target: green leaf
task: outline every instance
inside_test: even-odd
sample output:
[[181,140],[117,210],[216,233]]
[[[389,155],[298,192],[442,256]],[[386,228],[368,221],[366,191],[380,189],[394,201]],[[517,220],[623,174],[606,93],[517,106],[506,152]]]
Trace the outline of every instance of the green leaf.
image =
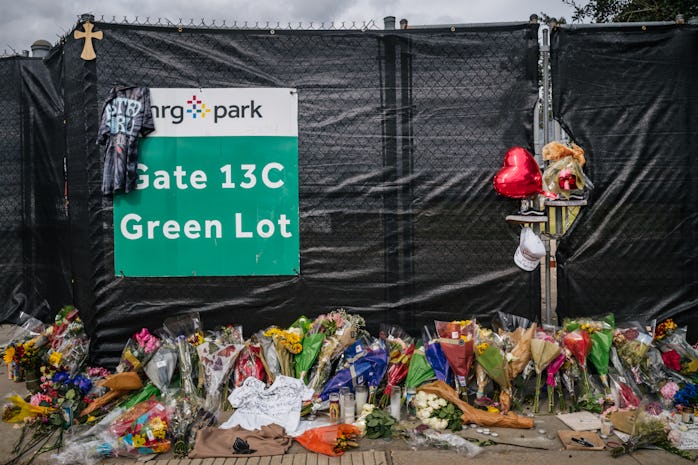
[[368,428],[369,427],[375,427],[379,425],[379,421],[374,419],[370,419],[372,420],[368,420],[366,424]]
[[370,439],[377,439],[382,436],[382,433],[377,431],[378,432],[372,432],[367,434],[367,437]]
[[65,395],[65,398],[69,400],[73,400],[75,397],[75,392],[72,388],[71,390],[68,390]]

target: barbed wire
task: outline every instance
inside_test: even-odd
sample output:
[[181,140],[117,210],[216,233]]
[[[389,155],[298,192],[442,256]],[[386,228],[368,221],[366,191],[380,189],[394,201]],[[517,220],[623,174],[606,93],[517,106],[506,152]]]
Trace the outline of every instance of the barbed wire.
[[[209,29],[264,29],[287,30],[377,30],[381,29],[374,19],[359,22],[355,21],[312,21],[305,23],[301,21],[292,21],[286,22],[276,21],[241,21],[233,20],[232,25],[223,19],[219,24],[215,18],[208,21],[204,18],[199,19],[189,18],[178,18],[176,22],[164,17],[153,19],[149,16],[144,17],[138,16],[130,19],[126,16],[119,20],[115,15],[108,19],[103,15],[99,17],[94,16],[94,22],[145,26],[178,27]],[[84,19],[83,15],[78,15],[79,20]]]

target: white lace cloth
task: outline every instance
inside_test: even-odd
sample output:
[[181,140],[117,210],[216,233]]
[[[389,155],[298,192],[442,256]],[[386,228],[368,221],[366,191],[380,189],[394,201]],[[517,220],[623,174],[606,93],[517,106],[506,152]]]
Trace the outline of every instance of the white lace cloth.
[[241,386],[234,390],[227,399],[236,410],[228,420],[219,427],[228,429],[238,425],[245,429],[250,430],[258,429],[265,425],[274,423],[283,426],[288,434],[294,436],[300,425],[300,412],[303,401],[311,399],[314,391],[306,386],[300,379],[278,375],[271,386],[267,389],[264,382],[252,377],[246,379]]

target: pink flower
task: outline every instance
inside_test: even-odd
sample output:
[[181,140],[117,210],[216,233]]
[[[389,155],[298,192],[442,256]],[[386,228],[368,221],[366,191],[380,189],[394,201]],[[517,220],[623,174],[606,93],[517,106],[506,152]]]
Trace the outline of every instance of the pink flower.
[[134,338],[140,347],[144,349],[146,353],[150,353],[155,351],[159,346],[159,341],[156,337],[149,333],[148,328],[142,328],[141,331],[135,334]]
[[109,371],[106,369],[102,367],[89,367],[87,371],[89,377],[94,378],[105,378],[109,375]]
[[674,396],[679,389],[678,385],[674,381],[670,381],[663,386],[660,390],[660,392],[663,398],[669,400],[673,400]]

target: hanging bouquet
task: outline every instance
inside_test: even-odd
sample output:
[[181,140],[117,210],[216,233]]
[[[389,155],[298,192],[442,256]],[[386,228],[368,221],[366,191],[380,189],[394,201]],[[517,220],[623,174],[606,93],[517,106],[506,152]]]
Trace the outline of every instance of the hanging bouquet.
[[472,363],[475,357],[475,350],[474,341],[477,330],[477,323],[473,320],[463,320],[450,322],[440,321],[435,321],[436,329],[442,349],[455,376],[458,388],[462,395],[466,393],[467,381]]
[[127,342],[122,352],[120,361],[115,371],[118,373],[128,371],[142,371],[143,366],[147,363],[158,348],[160,344],[160,340],[149,332],[147,328],[142,328],[139,332],[135,333]]
[[314,321],[309,333],[313,333],[318,325],[324,329],[324,339],[308,384],[317,393],[322,391],[325,383],[330,379],[333,362],[350,346],[356,341],[365,324],[363,317],[355,314],[348,314],[345,310],[340,308],[325,315],[321,315]]
[[448,429],[454,432],[461,431],[463,422],[462,419],[463,412],[452,403],[432,393],[428,393],[424,391],[419,391],[416,395],[414,400],[416,408],[416,414],[422,423],[437,431],[441,431]]
[[303,348],[301,344],[301,336],[292,328],[288,330],[283,330],[276,327],[270,327],[263,333],[265,337],[271,338],[273,343],[279,364],[280,374],[284,376],[294,376],[294,357],[301,352]]
[[385,408],[389,403],[391,391],[399,386],[405,379],[408,373],[411,359],[415,350],[415,345],[412,338],[401,328],[397,326],[392,326],[388,328],[384,328],[381,332],[387,334],[384,341],[388,355],[388,366],[386,374],[386,384],[384,388],[378,404],[380,408]]
[[[553,361],[559,357],[561,353],[561,349],[552,335],[545,331],[541,328],[536,332],[536,336],[530,341],[531,349],[531,356],[534,362],[536,374],[536,385],[534,397],[533,411],[537,414],[539,407],[539,402],[540,392],[542,388],[542,373]],[[550,398],[552,393],[549,393]]]

